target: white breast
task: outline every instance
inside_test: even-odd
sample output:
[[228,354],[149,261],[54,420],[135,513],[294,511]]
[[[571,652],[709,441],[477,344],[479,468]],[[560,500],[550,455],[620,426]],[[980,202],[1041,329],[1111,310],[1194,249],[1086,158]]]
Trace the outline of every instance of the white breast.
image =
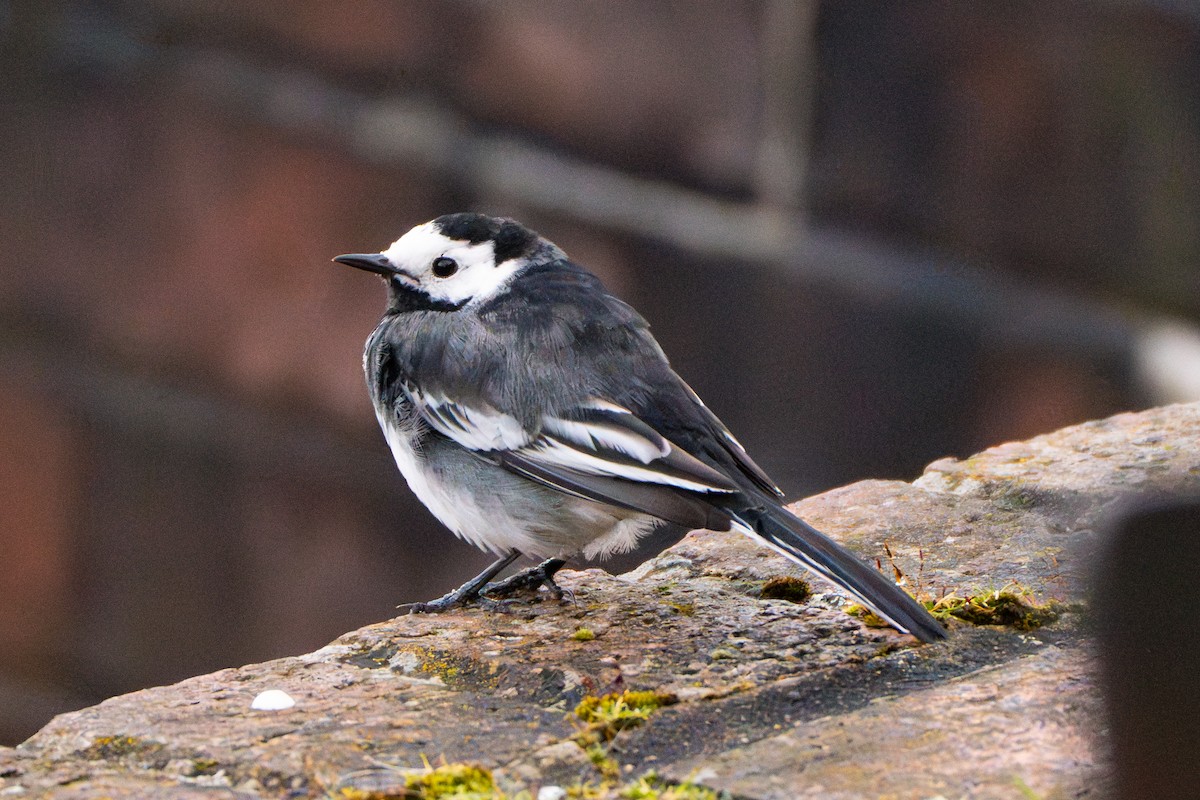
[[414,494],[441,522],[457,535],[463,536],[463,522],[460,518],[461,505],[448,495],[445,487],[433,479],[432,473],[424,467],[422,454],[418,450],[417,421],[415,414],[410,423],[405,423],[383,409],[376,407],[376,414],[383,432],[399,469]]
[[[419,448],[416,414],[408,420],[397,420],[393,414],[377,408],[377,417],[399,469],[415,495],[437,519],[459,537],[480,548],[500,554],[516,549],[531,557],[568,557],[582,551],[590,558],[630,549],[657,521],[648,516],[578,498],[563,496],[528,483],[525,479],[495,466],[496,474],[485,481],[475,480],[475,489],[457,478],[472,468],[489,469],[477,464],[457,465],[465,469],[432,468]],[[482,497],[474,494],[476,489],[485,491]]]

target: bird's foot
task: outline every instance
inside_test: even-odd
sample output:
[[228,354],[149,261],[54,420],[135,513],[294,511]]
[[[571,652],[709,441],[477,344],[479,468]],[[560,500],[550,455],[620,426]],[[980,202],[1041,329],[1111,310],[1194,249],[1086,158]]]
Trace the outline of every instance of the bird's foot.
[[501,581],[488,584],[480,590],[481,599],[504,598],[525,591],[535,591],[544,586],[553,599],[558,600],[566,598],[574,603],[574,595],[557,584],[553,577],[566,562],[561,559],[551,559],[547,560],[536,566],[517,573]]
[[431,601],[408,603],[397,606],[397,610],[402,614],[429,614],[440,613],[469,606],[479,607],[491,611],[504,611],[504,603],[482,596],[478,591],[473,594],[460,593],[456,590]]
[[514,550],[502,556],[481,573],[454,590],[435,600],[400,605],[396,608],[403,614],[416,614],[439,613],[470,605],[477,605],[488,610],[503,610],[501,604],[494,600],[480,596],[481,592],[488,584],[491,579],[501,572],[520,556],[519,552]]

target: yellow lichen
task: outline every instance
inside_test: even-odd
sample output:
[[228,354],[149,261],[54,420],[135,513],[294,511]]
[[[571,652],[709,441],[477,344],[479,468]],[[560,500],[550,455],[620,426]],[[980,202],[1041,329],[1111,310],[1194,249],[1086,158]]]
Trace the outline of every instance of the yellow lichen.
[[94,738],[91,745],[79,752],[86,760],[105,760],[122,758],[134,755],[143,755],[153,753],[163,748],[163,744],[156,742],[150,742],[131,736],[116,736],[103,736]]
[[428,647],[403,647],[396,654],[408,660],[403,666],[406,672],[416,672],[429,677],[438,679],[450,686],[461,686],[468,685],[474,688],[493,689],[498,686],[501,678],[500,665],[496,662],[483,662],[474,660],[469,657]]

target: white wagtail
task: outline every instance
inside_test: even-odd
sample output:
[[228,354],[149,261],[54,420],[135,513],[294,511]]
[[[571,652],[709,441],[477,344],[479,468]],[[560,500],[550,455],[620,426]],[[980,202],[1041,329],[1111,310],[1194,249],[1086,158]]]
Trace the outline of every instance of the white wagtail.
[[[573,554],[593,558],[631,549],[643,535],[662,522],[716,530],[738,530],[769,545],[797,563],[842,586],[892,625],[927,642],[945,637],[944,629],[906,592],[781,506],[782,493],[671,366],[642,317],[550,242],[512,220],[458,212],[415,227],[380,253],[341,255],[333,260],[381,275],[388,287],[387,311],[365,345],[364,367],[376,414],[402,474],[417,497],[455,534],[502,557],[477,577],[435,601],[407,606],[413,612],[439,611],[525,587],[545,586],[561,596],[552,576]],[[489,583],[522,554],[546,560],[537,567],[498,583]]]

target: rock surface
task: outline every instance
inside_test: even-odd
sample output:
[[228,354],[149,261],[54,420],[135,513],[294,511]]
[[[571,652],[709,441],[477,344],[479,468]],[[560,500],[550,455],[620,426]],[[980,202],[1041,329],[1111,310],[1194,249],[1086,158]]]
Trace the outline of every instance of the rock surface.
[[[462,761],[488,767],[509,798],[556,784],[608,798],[651,769],[669,781],[690,781],[743,798],[997,798],[1097,796],[1106,784],[1098,698],[1081,603],[1090,550],[1122,501],[1135,494],[1200,490],[1200,403],[1119,416],[992,449],[965,461],[939,460],[914,482],[866,481],[799,502],[794,510],[862,555],[900,572],[918,596],[981,595],[1015,582],[1037,599],[1061,601],[1059,620],[1029,632],[952,621],[949,642],[926,646],[848,615],[842,597],[824,587],[802,603],[758,597],[764,580],[797,571],[773,552],[737,535],[696,531],[631,574],[562,573],[576,601],[529,600],[504,613],[479,611],[397,618],[352,632],[314,653],[223,671],[115,698],[57,718],[17,749],[0,748],[0,796],[209,798],[400,797],[404,781],[396,769]],[[677,702],[652,711],[644,724],[618,731],[586,724],[571,712],[584,697],[636,689],[673,695]],[[296,705],[282,710],[251,710],[254,697],[272,688],[286,692]]]

